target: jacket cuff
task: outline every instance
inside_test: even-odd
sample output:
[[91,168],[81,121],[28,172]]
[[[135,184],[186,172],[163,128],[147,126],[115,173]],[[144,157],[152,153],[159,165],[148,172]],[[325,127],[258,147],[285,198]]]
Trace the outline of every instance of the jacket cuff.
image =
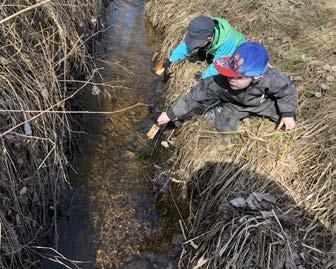
[[295,112],[281,112],[281,117],[290,117],[294,118],[295,116]]
[[179,119],[178,118],[170,108],[166,113],[167,113],[167,115],[171,121],[175,121]]

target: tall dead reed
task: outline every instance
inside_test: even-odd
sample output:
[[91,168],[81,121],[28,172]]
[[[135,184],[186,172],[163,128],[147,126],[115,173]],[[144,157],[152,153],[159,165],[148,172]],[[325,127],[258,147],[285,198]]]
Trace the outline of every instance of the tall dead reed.
[[[86,80],[91,73],[86,42],[96,29],[96,24],[90,20],[97,14],[96,1],[60,0],[45,1],[23,0],[3,1],[0,6],[0,110],[37,110],[42,112],[37,113],[25,112],[0,112],[0,168],[0,268],[31,268],[35,263],[34,254],[36,250],[35,246],[42,244],[47,237],[57,240],[57,209],[60,193],[66,184],[69,150],[69,144],[73,135],[72,118],[66,114],[47,113],[51,111],[64,111],[70,109],[70,98],[75,92],[73,80]],[[84,86],[84,82],[77,85],[79,87]]]

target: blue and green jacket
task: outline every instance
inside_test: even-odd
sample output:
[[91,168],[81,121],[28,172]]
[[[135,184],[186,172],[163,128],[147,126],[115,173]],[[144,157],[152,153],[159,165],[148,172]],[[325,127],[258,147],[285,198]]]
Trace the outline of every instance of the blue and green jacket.
[[[223,57],[227,57],[231,56],[237,47],[246,41],[245,36],[240,32],[236,30],[231,26],[227,20],[220,18],[216,17],[212,17],[212,19],[215,23],[215,28],[214,39],[209,49],[205,52],[214,56],[213,61]],[[186,42],[181,42],[172,52],[169,59],[173,63],[180,61],[184,59],[196,51],[189,50],[185,43]],[[207,77],[218,75],[218,72],[212,63],[202,74],[203,79]]]

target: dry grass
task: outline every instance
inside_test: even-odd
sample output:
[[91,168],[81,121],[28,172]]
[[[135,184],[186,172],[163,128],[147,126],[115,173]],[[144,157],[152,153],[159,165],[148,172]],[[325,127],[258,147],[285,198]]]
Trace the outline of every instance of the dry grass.
[[[49,111],[63,111],[69,109],[69,100],[75,92],[71,87],[73,79],[83,79],[91,74],[88,64],[88,53],[84,42],[95,30],[95,26],[90,20],[96,11],[95,1],[39,1],[4,1],[0,6],[0,89],[0,110],[38,110],[42,113],[20,112],[0,112],[0,163],[1,167],[0,176],[0,223],[1,227],[0,242],[0,268],[31,268],[35,263],[33,255],[36,250],[33,246],[41,244],[46,236],[51,236],[50,231],[54,232],[53,238],[57,240],[57,208],[60,192],[65,186],[68,160],[65,154],[69,152],[68,145],[73,134],[71,117],[64,113],[45,113]],[[85,83],[78,83],[79,87]]]
[[[279,67],[292,77],[299,92],[299,114],[297,130],[288,134],[274,131],[274,123],[258,118],[250,120],[251,124],[240,124],[238,132],[230,135],[216,133],[212,123],[198,117],[184,124],[175,138],[176,154],[174,161],[175,174],[184,179],[188,195],[195,199],[190,200],[191,208],[187,233],[189,239],[197,237],[193,242],[186,244],[181,260],[181,268],[283,268],[284,264],[289,268],[331,268],[332,262],[330,254],[334,221],[334,205],[335,151],[336,103],[335,94],[336,58],[334,45],[336,38],[335,2],[330,0],[322,1],[232,1],[222,2],[209,0],[206,5],[200,0],[190,2],[185,0],[173,2],[154,0],[147,5],[147,13],[154,26],[165,35],[160,57],[167,57],[172,48],[181,40],[190,19],[200,14],[224,17],[235,27],[247,34],[248,38],[262,42],[270,51],[272,65]],[[193,75],[196,71],[204,69],[206,63],[192,63],[187,61],[174,66],[172,78],[167,85],[166,99],[167,105],[189,90],[195,82]],[[272,204],[268,209],[261,208],[252,210],[223,206],[236,197],[248,198],[253,192],[270,194],[281,203]],[[271,211],[270,217],[263,218],[261,211]],[[283,214],[291,216],[282,219]]]

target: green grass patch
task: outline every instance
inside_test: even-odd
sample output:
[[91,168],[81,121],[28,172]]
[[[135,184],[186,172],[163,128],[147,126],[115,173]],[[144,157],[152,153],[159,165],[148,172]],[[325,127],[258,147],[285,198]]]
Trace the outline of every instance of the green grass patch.
[[312,96],[313,92],[314,89],[313,89],[311,85],[305,85],[304,88],[303,88],[298,92],[298,96],[299,102],[301,102],[306,98]]
[[298,112],[298,116],[303,119],[306,119],[310,118],[313,114],[313,109],[311,107],[307,106],[303,106],[303,108],[302,106]]
[[285,60],[282,64],[282,67],[287,70],[291,72],[292,73],[297,74],[301,74],[305,64],[305,62],[300,58],[294,57],[296,58],[289,58]]

